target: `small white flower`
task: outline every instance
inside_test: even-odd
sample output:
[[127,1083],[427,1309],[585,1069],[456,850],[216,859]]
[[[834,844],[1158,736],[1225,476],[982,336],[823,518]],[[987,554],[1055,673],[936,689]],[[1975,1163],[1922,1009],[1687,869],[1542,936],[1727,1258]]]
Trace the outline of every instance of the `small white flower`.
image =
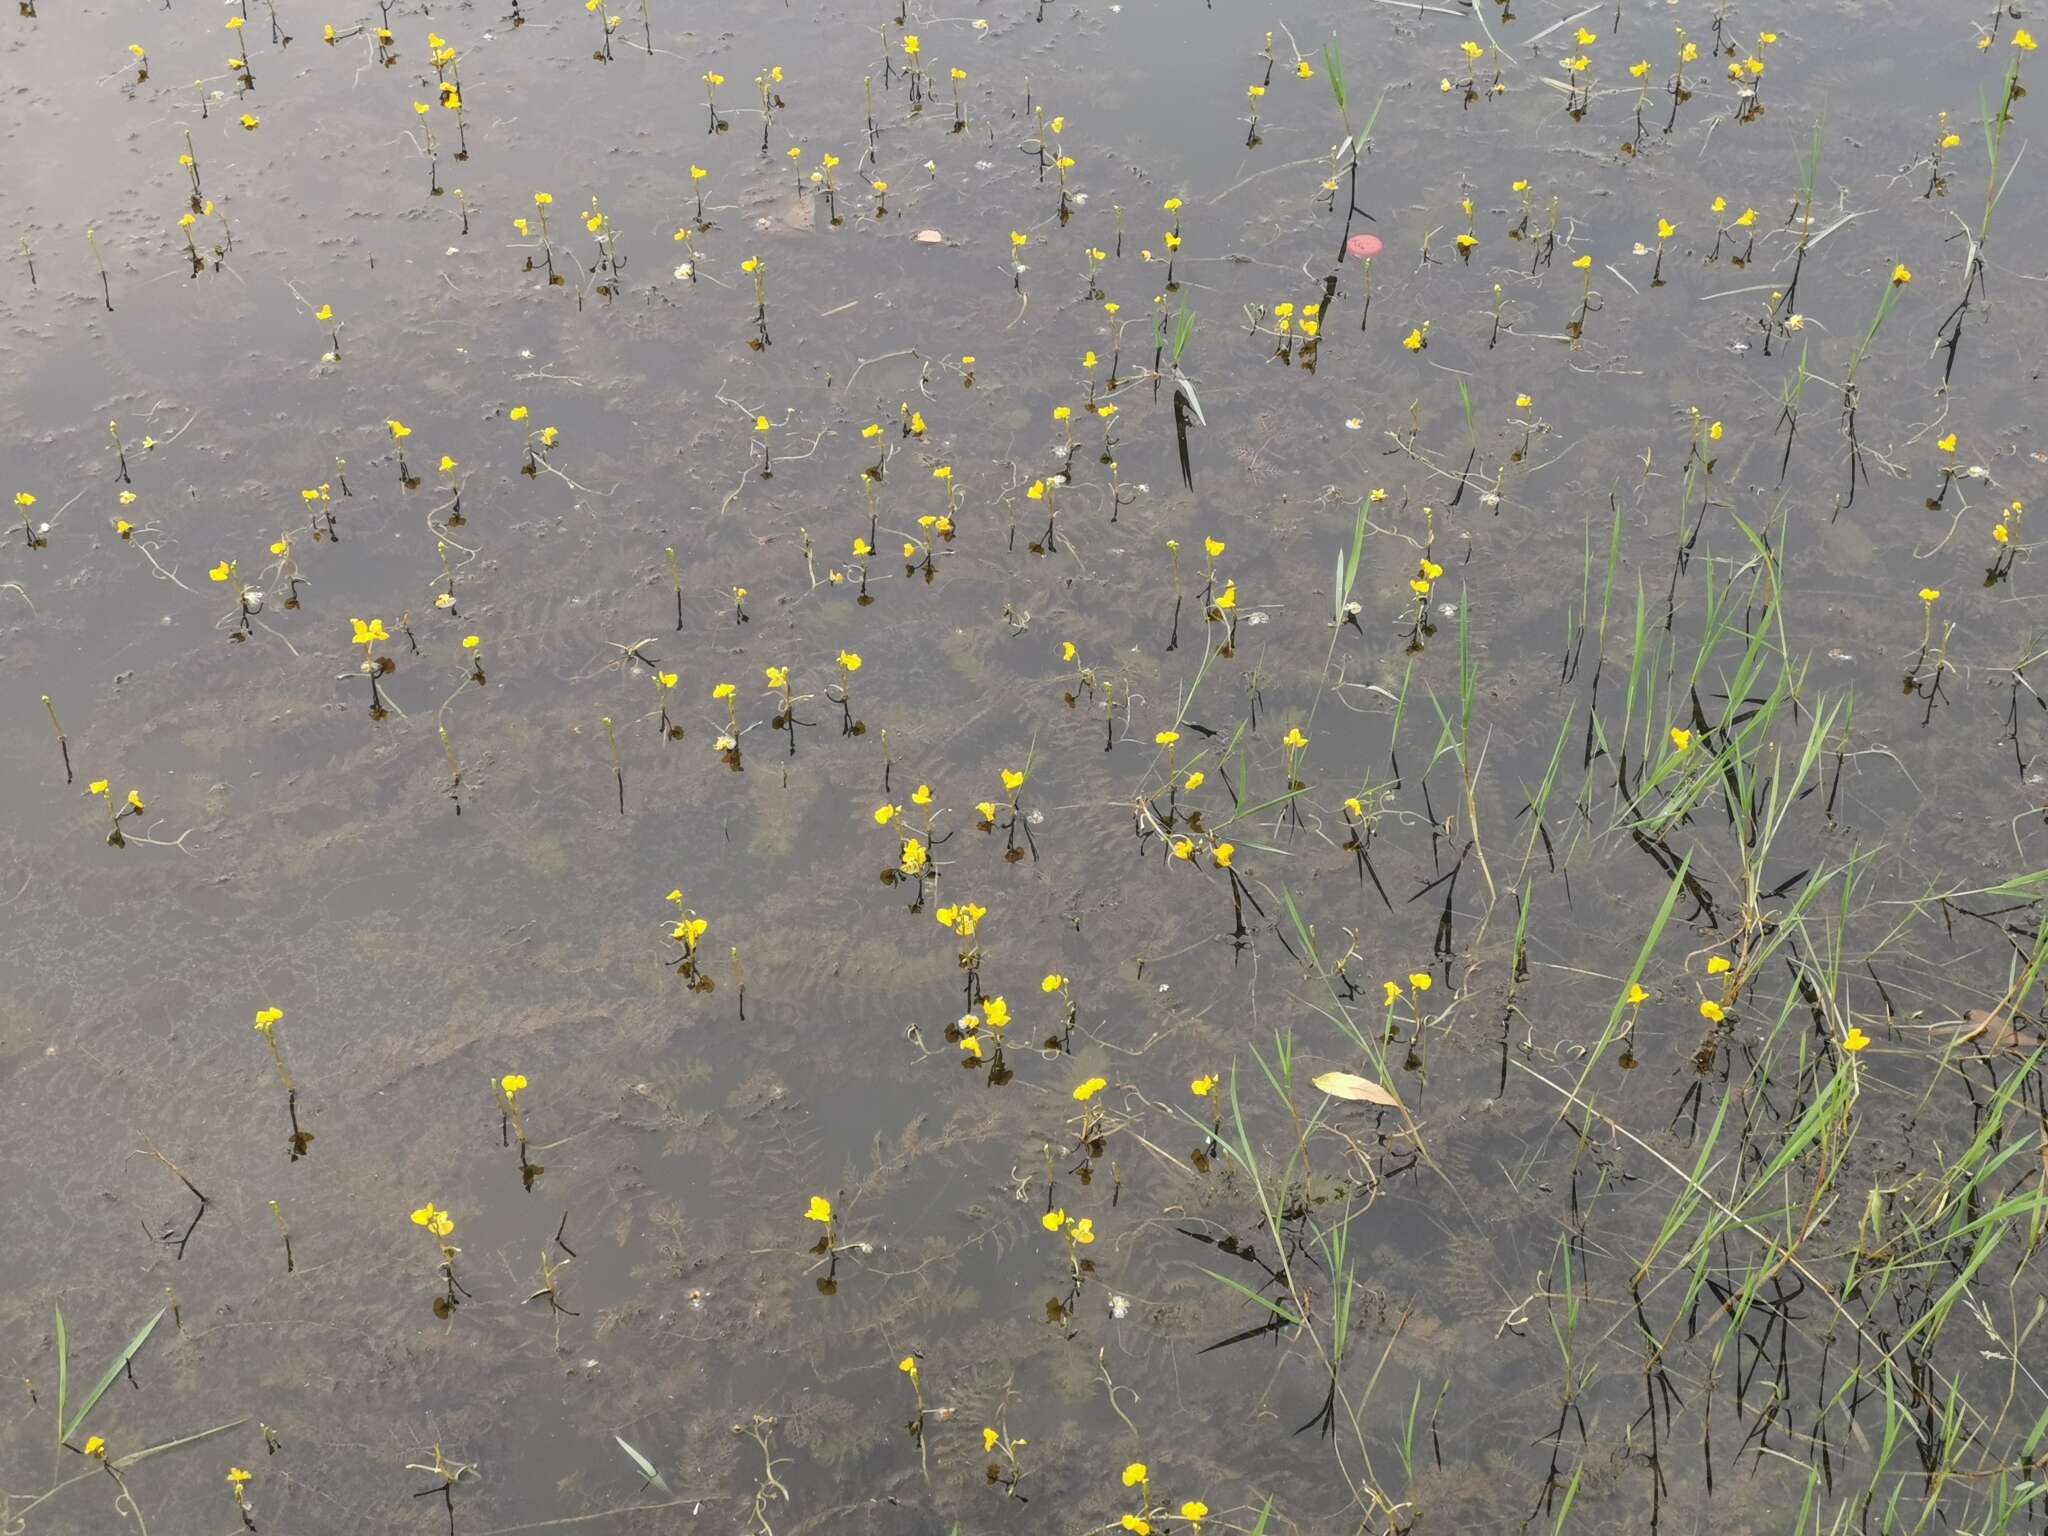
[[674,277],[679,281],[688,281],[691,277],[693,270],[693,263],[685,262],[678,265],[674,270]]

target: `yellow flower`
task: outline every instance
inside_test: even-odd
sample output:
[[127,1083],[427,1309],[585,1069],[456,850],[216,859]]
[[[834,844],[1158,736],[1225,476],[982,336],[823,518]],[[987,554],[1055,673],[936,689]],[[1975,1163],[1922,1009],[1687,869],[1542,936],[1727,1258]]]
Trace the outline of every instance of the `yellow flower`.
[[2003,545],[2009,542],[2010,535],[2008,527],[2003,521],[1994,526],[1992,536],[1997,543]]
[[1190,1084],[1191,1093],[1199,1097],[1206,1097],[1212,1094],[1218,1084],[1218,1078],[1213,1074],[1206,1074],[1192,1080]]
[[913,792],[911,798],[914,803],[921,806],[929,805],[933,798],[933,793],[929,785],[920,783]]
[[886,826],[896,818],[899,813],[897,806],[889,804],[883,804],[875,809],[873,815],[877,825]]
[[1313,77],[1314,71],[1312,66],[1306,58],[1297,61],[1296,70],[1297,77],[1305,80]]
[[861,669],[862,659],[858,654],[842,650],[837,655],[836,661],[841,670],[849,674],[856,672]]
[[447,1237],[454,1229],[454,1222],[448,1212],[437,1209],[430,1200],[410,1214],[413,1223],[426,1228],[436,1237]]
[[1125,1487],[1139,1486],[1148,1482],[1149,1470],[1147,1464],[1135,1461],[1126,1465],[1122,1473],[1122,1482]]
[[1216,843],[1212,851],[1212,858],[1216,868],[1231,869],[1234,852],[1234,845],[1228,842]]
[[919,36],[914,34],[906,34],[902,41],[903,50],[906,56],[912,58],[918,57],[921,51],[921,44]]
[[390,636],[384,628],[381,619],[372,619],[366,623],[360,619],[352,619],[353,633],[352,643],[368,647],[379,641],[389,640]]
[[1924,604],[1931,606],[1942,596],[1939,589],[1929,587],[1921,589],[1919,595]]
[[1189,792],[1199,789],[1205,781],[1206,775],[1201,770],[1193,770],[1186,776],[1183,786]]
[[104,1460],[106,1456],[106,1443],[102,1437],[95,1434],[87,1439],[83,1447],[83,1452],[87,1457]]
[[2027,52],[2035,51],[2037,47],[2036,41],[2030,32],[2024,28],[2018,28],[2011,39],[2011,45],[2020,51]]
[[1629,72],[1632,77],[1640,79],[1648,74],[1650,67],[1649,60],[1640,60],[1629,66]]
[[812,1195],[810,1199],[805,1219],[823,1224],[830,1224],[834,1213],[831,1201],[820,1195]]
[[1069,1229],[1069,1235],[1072,1242],[1078,1245],[1084,1246],[1092,1244],[1095,1239],[1092,1222],[1092,1218],[1083,1217],[1072,1223]]
[[88,793],[95,796],[106,795],[110,788],[110,781],[105,779],[100,779],[90,782]]
[[1299,751],[1307,746],[1309,740],[1301,731],[1298,726],[1293,726],[1282,741],[1284,746]]
[[920,1379],[916,1358],[912,1355],[907,1355],[899,1361],[898,1366],[899,1371],[909,1376],[914,1384]]
[[1706,969],[1709,975],[1725,974],[1732,969],[1732,963],[1726,956],[1714,955],[1707,960]]
[[1066,1216],[1063,1209],[1056,1208],[1043,1214],[1041,1218],[1042,1227],[1051,1232],[1057,1232],[1063,1227],[1066,1221]]
[[1639,1006],[1649,999],[1650,994],[1638,983],[1632,983],[1627,996],[1627,1002],[1633,1006]]
[[1177,743],[1180,738],[1178,732],[1173,730],[1161,730],[1155,734],[1155,744],[1162,746],[1169,746]]
[[1657,227],[1658,240],[1662,241],[1669,240],[1675,233],[1675,226],[1667,219],[1659,217]]
[[1247,87],[1248,97],[1255,101],[1266,94],[1266,88],[1262,85],[1254,84]]
[[1013,792],[1021,787],[1025,781],[1026,775],[1020,771],[1005,769],[1000,772],[1004,790]]
[[1912,281],[1912,272],[1902,263],[1895,266],[1891,276],[1891,283],[1896,286],[1904,286]]
[[127,796],[127,803],[136,813],[142,813],[147,809],[138,791],[131,789]]
[[1419,352],[1426,342],[1420,327],[1412,329],[1403,342],[1404,347],[1413,352]]
[[1402,989],[1398,982],[1389,979],[1383,983],[1385,1004],[1390,1007],[1403,996]]
[[1463,52],[1470,59],[1475,61],[1483,57],[1486,50],[1479,43],[1469,40],[1465,40],[1460,45]]
[[1516,396],[1515,403],[1516,408],[1525,410],[1530,408],[1533,403],[1532,397],[1526,393],[1521,393]]
[[1124,1514],[1121,1519],[1121,1528],[1135,1536],[1151,1536],[1152,1527],[1146,1519],[1136,1514]]
[[1223,592],[1217,597],[1216,604],[1218,609],[1226,612],[1235,610],[1237,606],[1237,590],[1234,580],[1226,582]]
[[1870,1038],[1861,1027],[1852,1025],[1843,1040],[1843,1049],[1850,1053],[1860,1053],[1870,1044]]
[[411,435],[411,430],[406,424],[396,419],[387,419],[386,425],[389,432],[394,441],[402,441]]
[[1085,1103],[1091,1100],[1107,1087],[1106,1080],[1098,1075],[1086,1080],[1072,1091],[1072,1096],[1076,1101]]
[[1693,743],[1693,733],[1689,730],[1678,727],[1673,727],[1670,732],[1670,738],[1674,748],[1677,752],[1682,753],[1689,751]]
[[1746,228],[1753,226],[1758,215],[1757,210],[1752,207],[1745,207],[1743,213],[1734,221],[1736,226]]
[[1182,837],[1174,840],[1171,846],[1172,855],[1177,859],[1186,860],[1191,860],[1194,849],[1194,845],[1190,839]]
[[215,567],[209,570],[209,575],[212,580],[218,583],[226,583],[231,581],[235,578],[237,571],[237,562],[231,559],[223,561]]
[[1010,1020],[1010,1013],[1005,999],[999,996],[994,998],[985,998],[982,1003],[985,1022],[989,1028],[999,1032],[1005,1028]]
[[463,638],[462,645],[465,650],[473,651],[479,648],[481,643],[479,635],[470,635]]
[[1725,1012],[1719,1004],[1710,999],[1700,1001],[1699,1012],[1702,1017],[1710,1022],[1719,1023],[1725,1021]]
[[1049,994],[1057,992],[1067,984],[1066,978],[1058,973],[1050,973],[1042,979],[1041,986],[1042,992]]
[[269,1036],[277,1023],[281,1021],[284,1015],[282,1010],[272,1007],[267,1007],[256,1012],[253,1027],[256,1031]]
[[786,691],[788,684],[788,667],[772,666],[764,667],[764,675],[769,687]]
[[1583,27],[1578,27],[1575,34],[1578,45],[1583,48],[1593,45],[1597,40],[1597,35]]
[[226,1480],[238,1488],[252,1479],[252,1474],[247,1470],[237,1467],[231,1467],[226,1476]]
[[508,414],[509,420],[516,423],[526,420],[529,414],[528,408],[523,405],[512,407]]
[[983,1432],[985,1454],[993,1451],[1000,1438],[996,1430],[989,1427],[984,1427]]
[[1409,974],[1408,980],[1412,988],[1418,993],[1430,990],[1433,984],[1433,979],[1428,973],[1417,971]]
[[517,1095],[528,1087],[528,1080],[524,1075],[515,1073],[502,1076],[499,1085],[507,1101],[515,1100]]
[[1945,454],[1955,454],[1958,438],[1956,432],[1952,431],[1936,441],[1936,447]]
[[1711,441],[1720,441],[1723,436],[1723,424],[1717,420],[1708,427],[1708,436]]

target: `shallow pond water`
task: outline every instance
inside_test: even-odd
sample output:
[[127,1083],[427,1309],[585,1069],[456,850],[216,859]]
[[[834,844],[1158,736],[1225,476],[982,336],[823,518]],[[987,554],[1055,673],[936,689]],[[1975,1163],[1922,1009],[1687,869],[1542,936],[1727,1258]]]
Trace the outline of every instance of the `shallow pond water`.
[[[2044,1113],[2036,1009],[2045,826],[2027,508],[2042,496],[2043,235],[2025,16],[1987,7],[1103,4],[603,10],[400,5],[365,15],[41,5],[3,20],[12,253],[0,275],[5,491],[33,496],[1,559],[0,1124],[11,1239],[0,1338],[21,1390],[0,1436],[9,1532],[233,1529],[337,1530],[723,1530],[2041,1530]],[[157,1326],[89,1409],[102,1369],[162,1306]]]

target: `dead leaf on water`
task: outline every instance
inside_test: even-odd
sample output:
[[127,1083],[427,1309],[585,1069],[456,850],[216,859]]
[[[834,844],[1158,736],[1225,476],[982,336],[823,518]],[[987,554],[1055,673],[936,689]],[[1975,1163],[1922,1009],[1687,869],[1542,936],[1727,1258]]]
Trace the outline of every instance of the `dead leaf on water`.
[[1341,1099],[1368,1103],[1384,1107],[1400,1107],[1400,1101],[1391,1091],[1376,1081],[1347,1072],[1330,1071],[1313,1078],[1314,1087],[1330,1096]]

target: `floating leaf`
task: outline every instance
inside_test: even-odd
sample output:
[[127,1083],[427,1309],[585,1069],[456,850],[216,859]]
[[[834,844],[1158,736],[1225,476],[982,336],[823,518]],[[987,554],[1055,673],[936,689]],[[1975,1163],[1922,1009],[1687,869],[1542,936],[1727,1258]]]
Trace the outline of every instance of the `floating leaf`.
[[1384,1107],[1400,1107],[1400,1102],[1396,1096],[1379,1082],[1347,1072],[1330,1071],[1313,1078],[1314,1086],[1327,1095],[1341,1099],[1368,1103]]
[[659,1472],[647,1458],[633,1446],[615,1433],[615,1440],[642,1472],[649,1483],[660,1489],[664,1495],[673,1498],[673,1494]]

